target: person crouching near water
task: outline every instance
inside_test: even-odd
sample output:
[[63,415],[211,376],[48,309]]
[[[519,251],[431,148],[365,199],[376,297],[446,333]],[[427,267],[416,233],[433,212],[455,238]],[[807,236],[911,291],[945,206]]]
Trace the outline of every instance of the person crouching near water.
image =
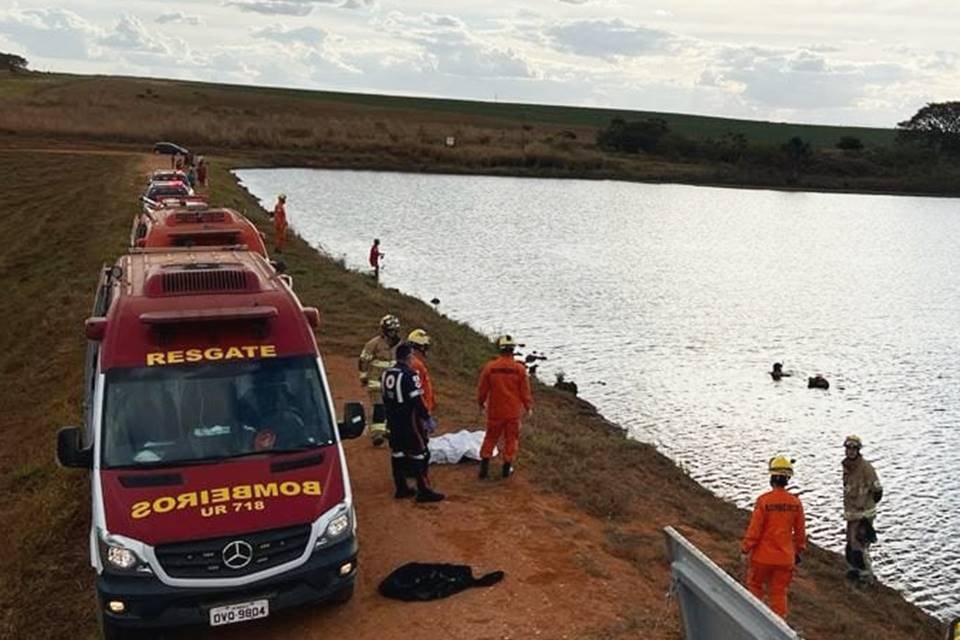
[[845,456],[843,460],[844,516],[846,523],[846,546],[845,553],[848,569],[846,575],[847,579],[860,585],[867,584],[873,581],[872,564],[869,550],[871,545],[877,539],[873,524],[876,513],[876,506],[882,498],[883,490],[872,464],[863,458],[861,454],[862,441],[858,436],[850,435],[844,441]]
[[771,489],[757,499],[748,528],[741,544],[741,552],[748,562],[747,585],[753,595],[763,601],[765,587],[769,592],[769,607],[784,620],[787,615],[787,590],[792,579],[795,567],[800,561],[806,546],[805,515],[800,499],[787,491],[786,486],[793,473],[792,461],[782,456],[771,458],[768,467]]
[[510,335],[504,335],[497,338],[498,357],[488,362],[481,371],[477,392],[477,401],[481,409],[486,411],[486,430],[480,453],[481,458],[479,479],[488,478],[490,457],[502,437],[504,442],[502,451],[503,463],[501,474],[504,479],[512,474],[519,444],[520,421],[522,416],[532,414],[533,401],[526,367],[514,359],[516,343]]
[[[385,407],[389,444],[391,451],[391,470],[395,485],[395,498],[400,499],[416,495],[416,502],[439,502],[446,496],[433,490],[428,477],[429,454],[428,445],[429,432],[435,429],[435,423],[424,403],[421,381],[412,367],[413,359],[413,347],[406,342],[396,346],[396,364],[385,370],[381,378],[382,399]],[[415,491],[407,485],[407,476],[414,476],[417,487]]]

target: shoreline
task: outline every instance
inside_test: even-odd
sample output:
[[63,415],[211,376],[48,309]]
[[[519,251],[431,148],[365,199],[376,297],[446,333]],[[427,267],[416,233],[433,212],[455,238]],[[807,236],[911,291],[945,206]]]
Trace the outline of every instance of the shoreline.
[[[596,405],[582,398],[554,390],[548,383],[537,380],[535,388],[542,392],[549,388],[549,392],[565,396],[577,405],[577,413],[581,416],[588,415],[608,434],[650,450],[653,456],[662,460],[685,479],[696,486],[698,490],[708,494],[709,498],[735,510],[745,523],[750,513],[740,508],[709,490],[679,467],[677,463],[661,452],[652,444],[631,437],[627,429],[605,417]],[[254,203],[258,203],[258,199],[242,183],[236,171],[244,169],[311,169],[316,167],[294,166],[287,167],[277,166],[250,166],[243,163],[229,166],[228,174],[235,181],[236,187],[244,193],[247,198]],[[842,554],[828,550],[815,544],[810,544],[823,553],[834,557],[838,568],[843,566]],[[465,325],[470,332],[475,333],[485,340],[478,330],[473,328],[467,320],[452,318],[442,315],[443,320]],[[400,289],[390,288],[385,290],[416,299],[423,307],[428,307],[428,302],[420,299]],[[361,271],[342,266],[341,268],[357,278],[367,279],[370,278]],[[324,259],[337,262],[336,256],[312,247],[310,248]],[[912,607],[920,607],[910,602],[903,594],[895,593]],[[716,562],[727,568],[722,562],[722,558],[710,557]],[[264,207],[257,205],[258,213],[265,215]],[[353,168],[339,168],[330,170],[357,170]],[[884,588],[893,590],[891,587],[884,585]],[[549,481],[544,484],[550,488]],[[611,514],[602,514],[609,518]],[[932,614],[924,612],[932,618]],[[737,544],[740,538],[736,538]]]
[[[374,580],[415,551],[425,559],[476,562],[480,551],[512,576],[502,588],[456,597],[428,609],[439,624],[422,639],[490,636],[480,614],[488,606],[526,632],[574,638],[678,638],[679,624],[675,601],[663,599],[670,582],[661,527],[672,524],[731,575],[740,576],[738,545],[748,514],[710,493],[652,447],[626,438],[624,430],[603,418],[592,404],[538,383],[536,416],[524,428],[521,472],[509,482],[479,486],[469,466],[437,469],[438,485],[456,498],[441,507],[405,509],[385,493],[389,480],[379,449],[356,447],[349,460],[358,498],[366,501],[362,516],[363,574],[368,582],[363,609],[305,611],[237,630],[237,637],[283,637],[326,638],[330,629],[366,625],[356,639],[396,638],[409,614],[408,605],[391,605],[376,596]],[[85,151],[60,145],[58,154],[0,149],[0,169],[18,178],[0,185],[0,236],[6,248],[0,260],[0,281],[17,316],[0,335],[0,382],[9,393],[2,399],[8,426],[0,433],[0,469],[10,497],[0,508],[9,526],[0,534],[0,636],[93,638],[97,627],[88,556],[89,484],[83,476],[57,468],[50,454],[57,428],[81,420],[85,341],[79,328],[88,314],[98,268],[126,250],[131,220],[150,155],[96,146]],[[493,355],[490,341],[463,323],[438,315],[430,305],[400,292],[375,286],[369,278],[348,270],[293,235],[283,256],[302,302],[322,309],[318,341],[329,370],[339,376],[335,391],[341,400],[354,397],[356,355],[384,312],[398,313],[407,328],[426,326],[438,344],[431,351],[430,368],[438,389],[441,427],[476,423],[472,399],[478,367]],[[792,586],[790,624],[809,640],[878,637],[894,640],[941,639],[944,625],[886,586],[853,591],[844,584],[842,556],[813,547]],[[212,181],[211,202],[244,211],[271,242],[273,229],[264,211],[228,172],[250,158],[209,156]],[[392,536],[409,534],[396,554],[391,545]],[[58,603],[56,616],[47,610],[50,600]],[[37,354],[44,354],[44,367],[36,366]]]
[[[624,427],[605,415],[598,405],[578,395],[575,400],[582,406],[584,411],[594,413],[608,428],[621,433],[628,440],[652,448],[658,456],[664,457],[679,469],[683,475],[690,479],[718,500],[734,507],[743,514],[749,513],[731,500],[700,484],[699,480],[684,469],[681,461],[674,458],[658,449],[654,443],[633,436],[628,428]],[[300,169],[315,169],[311,167],[284,167],[235,165],[229,168],[229,175],[237,182],[237,186],[246,193],[250,200],[257,202],[258,198],[248,189],[237,172],[245,170]],[[482,335],[481,330],[473,326],[472,320],[444,315],[445,319],[464,324],[472,331]],[[323,247],[315,247],[312,249],[329,261],[338,261],[342,258]],[[915,602],[910,593],[898,591],[905,600],[923,610],[929,615],[936,617],[937,613],[923,607]],[[424,305],[428,304],[427,300],[419,298],[413,293],[397,287],[383,287],[387,290],[415,298]],[[343,268],[360,278],[369,278],[368,274],[361,268],[347,264]],[[839,551],[828,548],[818,541],[818,546],[842,559],[842,544]],[[318,169],[336,171],[368,171],[363,169],[341,168],[339,169]],[[538,383],[541,388],[552,388],[551,384],[539,378]],[[887,582],[881,582],[890,589],[898,589]],[[949,621],[949,617],[937,618],[943,622]],[[810,515],[808,511],[808,527],[810,520]]]

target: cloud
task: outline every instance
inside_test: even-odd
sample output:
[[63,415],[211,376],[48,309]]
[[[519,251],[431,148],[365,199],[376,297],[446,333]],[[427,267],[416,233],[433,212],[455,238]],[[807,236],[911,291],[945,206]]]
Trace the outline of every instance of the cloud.
[[572,21],[548,28],[546,34],[556,49],[584,56],[608,59],[667,53],[673,49],[677,42],[676,36],[668,32],[632,24],[618,19]]
[[447,27],[459,29],[465,29],[465,25],[462,20],[454,16],[448,15],[428,14],[424,14],[424,20],[429,26],[443,27]]
[[835,62],[818,53],[804,49],[793,51],[776,51],[749,47],[723,50],[701,76],[699,84],[703,86],[722,86],[740,95],[746,102],[761,108],[818,110],[856,107],[874,88],[891,85],[910,76],[907,69],[900,65],[887,63],[863,63]]
[[224,3],[224,6],[232,6],[246,12],[252,12],[270,15],[282,15],[302,17],[310,14],[316,6],[327,6],[333,8],[353,10],[362,10],[373,9],[378,6],[377,0],[232,0]]
[[15,8],[7,11],[0,11],[0,32],[27,49],[33,55],[43,57],[67,59],[89,59],[97,54],[96,40],[102,35],[102,30],[71,11],[57,8],[20,10]]
[[153,21],[158,24],[172,24],[170,23],[184,24],[194,26],[199,26],[204,24],[203,18],[197,15],[185,14],[183,12],[177,11],[178,12],[167,13],[160,15]]
[[288,28],[283,25],[276,24],[267,26],[252,32],[254,37],[273,41],[286,44],[301,44],[312,47],[318,47],[322,45],[327,38],[328,34],[324,30],[312,27]]
[[101,39],[101,43],[106,46],[117,49],[128,49],[143,52],[166,54],[171,53],[170,46],[164,41],[150,33],[139,19],[135,16],[127,14],[121,17],[113,31]]
[[282,0],[236,0],[224,3],[224,6],[233,6],[244,12],[252,12],[270,15],[280,15],[297,16],[302,17],[310,14],[313,9],[313,5],[309,3],[305,2]]

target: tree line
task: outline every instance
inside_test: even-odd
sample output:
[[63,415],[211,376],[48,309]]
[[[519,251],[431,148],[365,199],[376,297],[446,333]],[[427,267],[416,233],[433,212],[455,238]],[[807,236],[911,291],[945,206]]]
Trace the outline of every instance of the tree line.
[[750,141],[744,133],[728,132],[708,138],[692,138],[672,130],[667,121],[661,118],[652,118],[630,121],[617,117],[597,133],[597,145],[608,152],[627,154],[643,154],[675,160],[705,161],[734,165],[752,165],[783,170],[794,180],[808,169],[819,169],[827,173],[846,172],[852,175],[883,173],[884,169],[907,166],[921,166],[960,159],[960,102],[929,103],[908,120],[898,123],[895,145],[867,145],[857,136],[840,136],[830,148],[814,148],[810,141],[794,136],[779,143]]

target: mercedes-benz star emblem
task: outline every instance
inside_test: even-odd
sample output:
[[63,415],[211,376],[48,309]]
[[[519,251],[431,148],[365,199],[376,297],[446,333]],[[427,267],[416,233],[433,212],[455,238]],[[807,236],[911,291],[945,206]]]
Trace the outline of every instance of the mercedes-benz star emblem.
[[231,569],[238,570],[247,566],[253,560],[253,549],[251,545],[243,540],[235,540],[228,543],[222,550],[222,556],[224,564]]

